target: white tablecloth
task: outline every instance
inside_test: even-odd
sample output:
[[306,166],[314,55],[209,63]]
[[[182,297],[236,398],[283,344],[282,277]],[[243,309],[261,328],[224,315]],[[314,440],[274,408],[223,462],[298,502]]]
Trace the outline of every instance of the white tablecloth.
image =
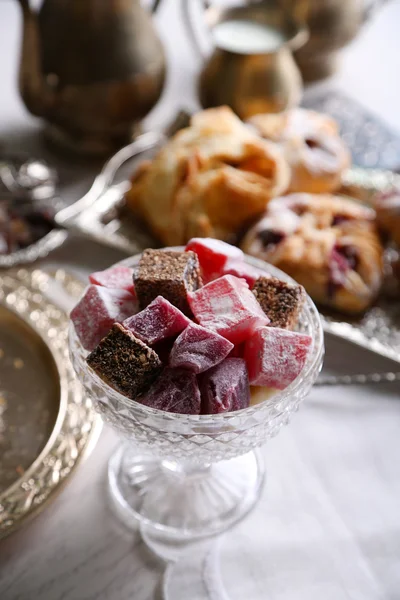
[[[267,484],[261,502],[245,521],[211,546],[204,546],[189,554],[169,570],[169,597],[175,600],[199,600],[203,598],[242,600],[400,600],[400,405],[398,384],[345,388],[316,388],[290,425],[263,449],[268,469]],[[0,544],[0,600],[144,600],[161,597],[165,565],[146,549],[138,533],[126,533],[112,517],[104,494],[106,461],[118,440],[112,431],[105,429],[95,450],[57,500],[34,521]],[[399,91],[400,53],[400,0],[388,5],[345,52],[341,71],[331,83],[363,103],[400,131]],[[0,5],[0,142],[10,149],[25,150],[56,161],[42,143],[39,123],[25,112],[15,89],[20,25],[17,3],[3,0]],[[158,18],[171,66],[165,97],[148,120],[149,127],[161,126],[179,106],[196,107],[194,78],[199,66],[187,43],[178,14],[178,1],[168,0]],[[121,258],[122,254],[82,240],[72,239],[46,261],[85,272],[104,267]],[[341,341],[328,338],[326,366],[333,372],[361,372],[391,370],[393,364]],[[87,188],[99,165],[86,166],[80,159],[70,163],[57,159],[64,196],[73,201]]]

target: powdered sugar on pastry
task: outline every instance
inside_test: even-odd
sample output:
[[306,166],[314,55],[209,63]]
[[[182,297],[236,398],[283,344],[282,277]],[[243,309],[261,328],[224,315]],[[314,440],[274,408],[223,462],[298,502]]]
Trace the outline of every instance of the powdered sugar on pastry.
[[249,120],[251,125],[264,137],[280,144],[292,169],[292,178],[289,191],[298,191],[319,193],[330,192],[338,187],[343,170],[350,165],[350,155],[344,143],[339,136],[336,122],[328,116],[312,111],[298,108],[279,115],[258,115]]
[[[348,199],[338,197],[307,194],[294,194],[275,199],[268,207],[264,217],[247,233],[241,248],[246,252],[270,262],[285,271],[306,288],[308,292],[316,301],[350,313],[359,312],[366,309],[379,291],[382,280],[382,259],[383,249],[376,230],[374,211]],[[292,222],[292,227],[284,228],[288,222]],[[290,213],[296,217],[289,217]]]

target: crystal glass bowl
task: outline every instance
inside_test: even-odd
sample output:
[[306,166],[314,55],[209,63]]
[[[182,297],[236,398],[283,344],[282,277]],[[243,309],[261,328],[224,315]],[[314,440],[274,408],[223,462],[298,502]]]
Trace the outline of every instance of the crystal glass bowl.
[[[323,334],[318,311],[308,296],[299,321],[299,330],[312,336],[313,344],[302,373],[284,390],[272,394],[265,389],[265,401],[259,402],[261,388],[258,388],[258,403],[244,410],[214,415],[183,415],[170,413],[147,407],[122,395],[108,386],[87,366],[86,359],[87,353],[79,342],[72,323],[70,327],[70,355],[78,377],[103,419],[117,430],[124,439],[124,443],[110,459],[108,473],[109,492],[115,508],[126,524],[135,526],[138,519],[151,532],[165,540],[190,541],[222,532],[243,518],[255,504],[260,495],[264,478],[264,466],[260,455],[255,449],[277,434],[282,426],[288,424],[292,413],[296,411],[316,379],[321,368],[323,356]],[[291,282],[287,275],[262,261],[246,257],[247,262],[265,272]],[[138,254],[123,263],[134,267],[140,259]]]

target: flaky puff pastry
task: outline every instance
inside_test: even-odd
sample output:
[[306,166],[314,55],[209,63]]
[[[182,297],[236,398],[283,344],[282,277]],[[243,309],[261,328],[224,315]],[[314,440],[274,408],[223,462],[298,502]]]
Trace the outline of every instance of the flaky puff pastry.
[[271,201],[264,216],[247,234],[242,245],[243,250],[249,254],[261,258],[285,271],[304,287],[313,299],[322,305],[329,306],[349,314],[362,312],[372,303],[380,289],[383,275],[382,248],[375,224],[375,212],[349,199],[326,195],[292,194]]
[[291,169],[291,180],[289,188],[289,192],[329,193],[337,190],[341,183],[342,172],[350,166],[350,154],[345,144],[339,135],[338,127],[335,121],[327,115],[306,109],[296,108],[280,114],[262,114],[252,117],[249,122],[261,136],[281,145]]
[[262,139],[251,131],[226,106],[203,111],[194,116],[189,127],[177,133],[161,150],[153,160],[143,163],[132,179],[132,185],[126,196],[127,207],[142,218],[156,237],[166,245],[178,245],[186,243],[191,237],[214,237],[225,240],[232,240],[244,226],[262,214],[271,198],[282,193],[288,186],[290,170],[280,150],[272,143]]

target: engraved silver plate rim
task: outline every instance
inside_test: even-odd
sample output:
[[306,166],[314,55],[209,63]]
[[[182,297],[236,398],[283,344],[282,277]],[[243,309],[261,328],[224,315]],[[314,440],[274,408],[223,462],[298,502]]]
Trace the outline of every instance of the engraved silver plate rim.
[[54,250],[62,246],[62,244],[67,240],[68,232],[63,230],[53,229],[45,236],[36,242],[25,248],[6,255],[0,255],[0,269],[6,269],[15,267],[26,264],[32,263],[41,258],[45,258],[47,256]]
[[[78,465],[87,457],[94,447],[100,434],[102,426],[101,420],[94,410],[90,399],[86,398],[82,387],[76,378],[68,356],[67,336],[68,326],[68,315],[41,293],[52,278],[40,270],[31,271],[20,269],[12,272],[0,273],[1,305],[25,321],[41,338],[48,348],[56,366],[60,381],[60,407],[53,430],[44,448],[21,477],[0,494],[0,540],[16,530],[28,520],[41,512],[45,507],[61,490],[75,471]],[[23,304],[19,303],[21,289],[31,292],[23,300],[29,305],[22,308]],[[49,327],[57,330],[57,336],[48,336]],[[34,320],[31,315],[39,313],[43,318]]]

